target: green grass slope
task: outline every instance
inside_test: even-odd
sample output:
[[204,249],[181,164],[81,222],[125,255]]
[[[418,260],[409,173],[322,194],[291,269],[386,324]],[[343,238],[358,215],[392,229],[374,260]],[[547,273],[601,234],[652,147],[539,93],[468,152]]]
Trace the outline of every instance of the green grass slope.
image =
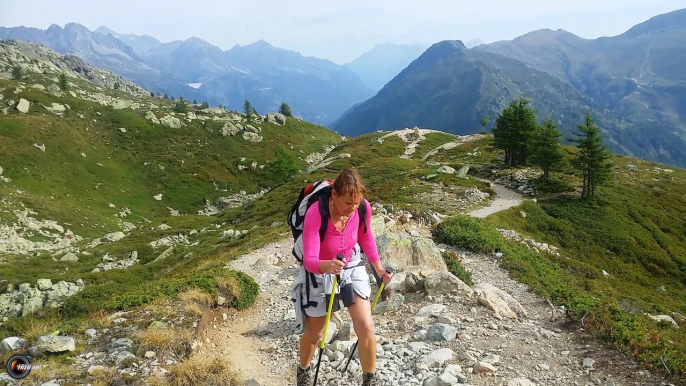
[[[251,164],[266,165],[275,159],[279,147],[286,148],[291,155],[303,158],[310,153],[323,151],[324,147],[335,144],[339,139],[338,135],[321,127],[290,118],[284,127],[268,122],[256,124],[264,139],[257,143],[247,141],[240,135],[223,137],[220,132],[225,122],[195,120],[178,129],[153,124],[144,118],[146,110],[116,109],[69,96],[55,97],[41,91],[26,89],[14,95],[14,81],[0,81],[0,88],[4,88],[5,99],[24,98],[32,103],[28,115],[15,110],[0,117],[0,149],[5,177],[10,178],[15,186],[24,192],[24,201],[30,207],[39,207],[44,218],[58,218],[71,223],[73,232],[88,234],[93,228],[113,219],[112,215],[127,206],[136,216],[153,217],[168,215],[170,207],[184,214],[192,214],[203,208],[205,200],[212,202],[219,197],[244,190],[250,192],[275,186],[279,181],[266,168],[251,170]],[[50,106],[53,102],[70,106],[60,118],[37,104]],[[45,144],[46,151],[42,151],[32,144]],[[90,218],[86,221],[78,211],[86,212]],[[152,197],[160,193],[164,197],[159,201]],[[239,164],[248,168],[240,171]],[[165,110],[170,111],[168,101]],[[111,202],[117,208],[109,208]]]
[[[564,168],[551,172],[553,180],[547,184],[537,180],[535,184],[540,193],[536,201],[527,200],[520,206],[489,216],[486,220],[458,217],[444,221],[434,230],[437,240],[485,253],[504,252],[503,263],[515,277],[558,305],[565,305],[571,319],[582,324],[612,347],[637,357],[677,381],[684,381],[686,374],[686,333],[683,328],[686,324],[686,233],[686,170],[615,155],[612,159],[615,175],[612,185],[603,189],[599,199],[591,203],[578,200],[576,189],[580,187],[580,177],[575,170]],[[523,236],[558,247],[560,255],[537,253],[524,247],[518,242],[505,240],[496,229],[512,229]],[[517,171],[492,164],[492,152],[487,162],[475,165],[475,173],[493,178]],[[673,318],[681,328],[675,328],[668,323],[657,323],[645,315],[667,315]],[[575,149],[568,149],[571,156]],[[488,146],[482,150],[488,154]]]

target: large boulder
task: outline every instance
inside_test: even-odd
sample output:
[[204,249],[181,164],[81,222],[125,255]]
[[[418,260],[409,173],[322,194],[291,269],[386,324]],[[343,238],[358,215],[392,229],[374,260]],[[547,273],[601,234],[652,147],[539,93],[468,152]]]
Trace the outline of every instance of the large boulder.
[[447,294],[456,291],[460,294],[464,295],[467,297],[471,297],[474,291],[466,284],[450,272],[444,271],[440,272],[436,272],[428,276],[424,280],[424,289],[428,295],[436,295]]
[[446,271],[447,268],[442,256],[432,239],[417,237],[413,237],[403,234],[388,232],[377,236],[376,239],[380,257],[384,264],[392,266],[395,270],[421,270],[425,272],[434,271]]
[[46,335],[48,336],[41,336],[38,340],[35,346],[30,348],[30,354],[35,357],[40,357],[50,353],[57,353],[70,352],[75,350],[75,343],[73,338],[65,336]]
[[[513,314],[523,317],[527,317],[527,312],[523,307],[516,299],[506,292],[488,283],[478,283],[472,287],[476,294],[480,298],[479,302],[500,315],[505,316],[512,317]],[[497,305],[503,303],[505,305],[501,307]],[[499,298],[502,302],[493,299]]]
[[286,116],[280,113],[269,113],[271,114],[267,114],[267,121],[281,126],[285,125],[286,121]]
[[221,132],[222,136],[234,136],[240,132],[241,128],[235,125],[231,122],[226,122],[224,126],[223,128],[222,126]]
[[11,352],[20,350],[28,346],[28,342],[25,339],[17,337],[10,337],[3,339],[0,343],[0,356]]
[[17,110],[22,113],[28,113],[30,105],[30,102],[25,99],[21,98],[16,107]]
[[181,121],[177,118],[169,115],[164,115],[166,116],[159,120],[161,124],[169,127],[175,129],[181,128],[183,126],[182,125]]
[[509,318],[513,319],[517,319],[517,314],[511,310],[505,301],[493,292],[488,291],[484,292],[483,291],[478,293],[477,298],[478,303],[486,307],[494,312],[494,316],[499,319]]
[[242,135],[244,140],[252,142],[261,142],[263,139],[263,137],[256,133],[252,132],[244,131]]

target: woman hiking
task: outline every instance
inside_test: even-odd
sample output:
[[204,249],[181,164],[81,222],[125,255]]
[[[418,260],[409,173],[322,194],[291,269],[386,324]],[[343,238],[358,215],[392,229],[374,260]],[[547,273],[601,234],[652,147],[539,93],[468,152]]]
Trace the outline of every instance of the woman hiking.
[[[377,275],[386,283],[390,282],[392,275],[387,272],[381,264],[372,230],[370,217],[372,213],[370,204],[364,197],[366,191],[361,177],[355,169],[345,167],[334,180],[328,200],[328,216],[323,218],[320,212],[320,205],[314,204],[308,208],[304,218],[302,238],[303,251],[303,259],[296,285],[301,298],[296,303],[296,313],[304,312],[304,331],[300,340],[299,351],[300,363],[297,370],[297,386],[308,386],[312,384],[314,371],[310,365],[318,343],[323,337],[323,330],[325,325],[328,305],[326,297],[327,291],[331,292],[332,275],[338,275],[339,279],[340,296],[351,317],[358,340],[359,354],[363,376],[363,386],[372,386],[381,384],[376,373],[376,348],[375,329],[371,313],[370,302],[371,289],[369,279],[361,254],[361,247]],[[366,206],[365,222],[361,224],[358,209],[362,205]],[[324,239],[320,241],[320,228],[322,221],[327,221]],[[344,260],[340,261],[336,259],[337,254],[343,254]],[[304,292],[307,292],[307,298],[303,299]],[[334,311],[338,304],[334,300]]]

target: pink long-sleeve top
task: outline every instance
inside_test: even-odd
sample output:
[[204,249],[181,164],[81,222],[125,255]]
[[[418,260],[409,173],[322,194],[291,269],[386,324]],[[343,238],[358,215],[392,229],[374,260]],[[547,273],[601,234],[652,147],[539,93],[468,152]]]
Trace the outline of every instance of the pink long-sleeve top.
[[371,264],[379,261],[379,256],[371,225],[371,219],[372,211],[369,202],[365,199],[362,204],[367,206],[367,215],[365,221],[367,225],[367,233],[364,233],[364,228],[360,227],[358,210],[351,216],[342,232],[337,231],[330,218],[325,220],[328,222],[324,241],[320,242],[319,230],[322,219],[317,204],[311,205],[305,214],[302,237],[303,243],[303,266],[307,271],[317,274],[322,274],[319,269],[319,260],[333,260],[339,252],[345,256],[345,262],[349,261],[352,250],[357,242],[359,243]]

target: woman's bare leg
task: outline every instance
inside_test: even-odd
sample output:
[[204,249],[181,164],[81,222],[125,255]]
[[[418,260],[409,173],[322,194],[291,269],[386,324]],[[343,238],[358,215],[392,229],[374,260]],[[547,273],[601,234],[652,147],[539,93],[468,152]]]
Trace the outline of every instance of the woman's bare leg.
[[316,317],[311,317],[306,315],[306,319],[304,332],[300,340],[300,365],[304,368],[309,366],[314,355],[316,347],[323,335],[323,331],[326,320],[326,316]]
[[355,303],[348,307],[353,323],[355,332],[358,338],[358,344],[359,356],[363,373],[367,373],[374,372],[376,367],[376,346],[375,329],[371,313],[371,309],[369,300],[361,298],[355,295]]

